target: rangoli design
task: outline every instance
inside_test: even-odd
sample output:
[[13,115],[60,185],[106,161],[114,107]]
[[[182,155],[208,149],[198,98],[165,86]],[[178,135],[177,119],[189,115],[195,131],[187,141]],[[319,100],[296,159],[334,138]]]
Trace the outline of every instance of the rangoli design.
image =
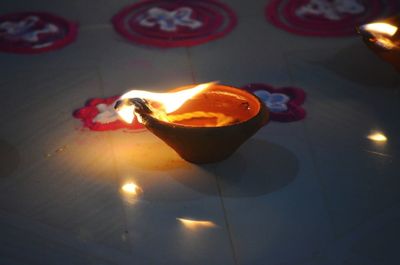
[[395,0],[273,0],[266,6],[265,13],[267,20],[276,26],[293,33],[297,34],[313,36],[343,36],[356,34],[356,27],[366,22],[374,20],[382,16],[388,16],[399,10],[399,3]]
[[148,0],[146,1],[141,1],[125,8],[115,15],[112,21],[117,32],[129,40],[136,43],[166,48],[170,47],[193,46],[219,38],[230,32],[236,24],[236,16],[230,8],[223,4],[215,0],[172,0],[168,1],[156,0]]
[[144,126],[143,126],[135,119],[131,125],[121,120],[118,115],[114,108],[115,102],[119,99],[120,95],[107,98],[95,98],[88,101],[84,107],[77,110],[73,114],[73,116],[78,119],[82,120],[84,126],[91,130],[98,131],[105,131],[121,129],[136,130],[144,130]]
[[161,8],[155,7],[148,10],[146,14],[140,19],[138,20],[140,25],[146,27],[153,27],[159,25],[160,29],[164,31],[173,32],[177,31],[179,26],[188,27],[192,29],[196,29],[202,26],[203,24],[202,22],[191,18],[192,13],[192,9],[188,7],[182,7],[172,11],[165,10]]
[[270,117],[272,121],[289,122],[293,121],[297,121],[305,118],[307,112],[300,106],[304,103],[306,96],[305,92],[301,88],[289,87],[275,88],[270,85],[266,84],[248,84],[242,88],[254,94],[262,100],[270,111]]
[[296,10],[296,14],[300,17],[310,16],[311,15],[320,16],[326,19],[333,20],[338,20],[342,19],[345,15],[350,14],[362,14],[365,10],[365,6],[360,2],[356,0],[335,0],[331,1],[327,0],[310,0],[309,2],[301,6]]
[[76,38],[77,32],[77,25],[62,18],[48,13],[30,12],[24,13],[17,13],[0,16],[0,51],[20,53],[38,53],[52,50],[60,48],[72,42]]

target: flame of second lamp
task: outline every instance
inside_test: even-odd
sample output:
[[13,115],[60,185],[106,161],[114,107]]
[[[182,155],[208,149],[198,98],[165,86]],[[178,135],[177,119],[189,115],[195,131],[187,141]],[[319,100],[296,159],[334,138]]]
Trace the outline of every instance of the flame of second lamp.
[[[177,110],[188,100],[206,89],[211,86],[215,84],[215,82],[211,82],[198,85],[192,88],[181,91],[168,93],[155,93],[146,91],[138,90],[132,90],[122,95],[120,99],[140,98],[157,102],[162,104],[162,107],[167,114],[173,112]],[[123,105],[118,111],[119,116],[127,123],[132,123],[134,119],[135,115],[133,106]],[[141,117],[137,116],[139,120],[139,122]]]
[[385,35],[390,37],[394,35],[397,31],[398,29],[397,27],[387,23],[382,22],[378,22],[376,23],[372,23],[362,26],[362,29],[370,32],[373,34],[378,34]]
[[395,26],[388,23],[382,22],[375,22],[377,23],[373,23],[365,24],[359,28],[363,31],[368,32],[374,37],[369,39],[371,41],[382,47],[386,49],[392,49],[396,48],[398,44],[394,41],[393,42],[392,38],[396,33],[398,31],[398,27]]

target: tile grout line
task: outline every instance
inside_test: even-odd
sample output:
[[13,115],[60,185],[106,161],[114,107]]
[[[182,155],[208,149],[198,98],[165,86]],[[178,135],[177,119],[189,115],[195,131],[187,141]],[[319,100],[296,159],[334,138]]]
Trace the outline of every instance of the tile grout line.
[[[114,147],[114,143],[111,135],[108,131],[106,135],[106,140],[107,140],[111,148],[112,156],[112,163],[115,173],[114,172],[114,177],[117,183],[116,188],[118,191],[120,187],[119,183],[120,177],[120,176],[117,163],[116,155]],[[124,217],[124,223],[123,221],[124,227],[124,232],[123,230],[124,235],[128,235],[129,234],[128,222],[128,218],[126,208],[123,201],[121,200],[120,206]],[[131,251],[133,250],[133,246],[129,236],[127,238],[127,242],[130,252],[132,255]]]
[[[114,177],[117,182],[116,188],[117,190],[120,188],[119,183],[120,178],[120,174],[118,174],[118,169],[115,150],[114,147],[114,143],[110,132],[106,132],[105,138],[108,142],[111,148],[112,156],[112,164],[115,172]],[[121,209],[123,213],[124,217],[124,235],[129,234],[127,219],[127,213],[123,202],[121,202]],[[101,93],[104,98],[105,95],[104,84],[102,76],[99,67],[96,67],[96,71],[99,79],[100,89]],[[130,251],[134,248],[128,236],[127,240]]]
[[217,174],[216,178],[216,182],[221,205],[224,217],[224,219],[225,225],[228,231],[228,236],[231,249],[233,255],[234,263],[235,265],[239,265],[239,263],[237,253],[234,245],[232,233],[230,225],[228,219],[227,213],[223,199],[222,194],[222,192],[219,181],[219,177]]
[[[317,182],[321,190],[321,195],[323,202],[323,204],[329,218],[329,223],[332,230],[333,235],[337,238],[337,235],[334,228],[334,224],[333,217],[328,207],[329,203],[329,201],[326,194],[325,193],[326,188],[324,184],[322,183],[321,174],[320,170],[316,162],[316,155],[314,149],[308,136],[307,122],[305,119],[302,123],[304,132],[304,135],[306,139],[306,144],[311,156],[312,164],[315,171],[316,177]],[[293,74],[289,65],[288,56],[289,55],[285,52],[283,56],[288,74],[290,81],[291,84],[295,83],[294,82]]]
[[193,67],[192,59],[192,55],[190,51],[190,48],[188,47],[184,48],[186,49],[186,53],[189,65],[189,66],[191,77],[193,84],[196,84],[197,82]]
[[[326,188],[321,179],[321,173],[319,168],[316,162],[316,157],[314,149],[312,146],[310,139],[308,136],[308,130],[306,125],[307,121],[304,120],[302,123],[308,149],[310,153],[311,158],[313,167],[315,171],[318,184],[320,186],[321,190],[321,194],[323,201],[324,207],[329,217],[329,220],[330,226],[335,237],[337,237],[334,227],[333,217],[330,212],[328,207],[329,203],[329,201],[325,193]],[[283,56],[285,61],[286,67],[290,81],[291,84],[295,83],[294,82],[293,74],[292,73],[289,66],[288,57],[286,53],[284,53]]]
[[97,66],[94,68],[96,69],[96,73],[98,77],[99,86],[100,90],[100,92],[104,98],[105,94],[104,83],[103,78],[101,74],[101,69]]
[[[329,204],[329,200],[325,192],[326,186],[322,183],[321,172],[320,168],[316,162],[316,153],[308,135],[307,121],[305,120],[303,123],[303,127],[305,134],[306,139],[308,148],[310,152],[313,166],[316,172],[317,181],[321,189],[321,194],[325,208],[330,220],[330,225],[334,236],[334,240],[330,242],[325,246],[324,250],[331,248],[343,240],[355,234],[359,233],[358,230],[363,228],[363,226],[368,225],[371,221],[371,219],[376,218],[381,215],[385,214],[386,211],[396,206],[396,202],[380,211],[375,212],[374,215],[369,216],[365,220],[360,222],[352,227],[350,231],[340,236],[336,230],[335,231],[333,217],[330,211],[328,206]],[[286,62],[290,80],[293,84],[293,76],[290,70],[288,62],[288,55],[286,52],[284,56]],[[368,152],[375,153],[367,150],[364,151]]]

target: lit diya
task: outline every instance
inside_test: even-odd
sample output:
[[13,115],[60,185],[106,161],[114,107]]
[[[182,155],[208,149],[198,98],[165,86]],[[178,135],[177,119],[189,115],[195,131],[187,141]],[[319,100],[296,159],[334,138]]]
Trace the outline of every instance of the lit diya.
[[357,29],[359,33],[363,38],[364,41],[370,49],[384,60],[392,64],[400,72],[400,34],[398,28],[400,22],[399,18],[393,18],[382,21],[366,24],[361,26]]
[[122,119],[129,123],[133,121],[136,115],[138,121],[172,148],[185,160],[199,164],[216,162],[225,159],[238,149],[240,145],[253,135],[268,122],[269,114],[264,104],[255,95],[240,89],[214,83],[208,83],[195,86],[188,86],[175,89],[168,93],[153,93],[145,91],[133,90],[126,93],[117,101],[115,108]]

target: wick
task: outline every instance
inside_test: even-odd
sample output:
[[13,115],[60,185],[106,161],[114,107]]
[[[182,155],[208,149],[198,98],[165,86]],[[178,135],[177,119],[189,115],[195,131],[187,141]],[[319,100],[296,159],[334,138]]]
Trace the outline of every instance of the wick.
[[118,100],[115,105],[114,108],[114,109],[118,110],[124,105],[133,105],[135,108],[135,112],[140,113],[144,113],[151,114],[152,112],[153,111],[149,108],[148,103],[145,99],[139,98],[129,98],[131,99]]

